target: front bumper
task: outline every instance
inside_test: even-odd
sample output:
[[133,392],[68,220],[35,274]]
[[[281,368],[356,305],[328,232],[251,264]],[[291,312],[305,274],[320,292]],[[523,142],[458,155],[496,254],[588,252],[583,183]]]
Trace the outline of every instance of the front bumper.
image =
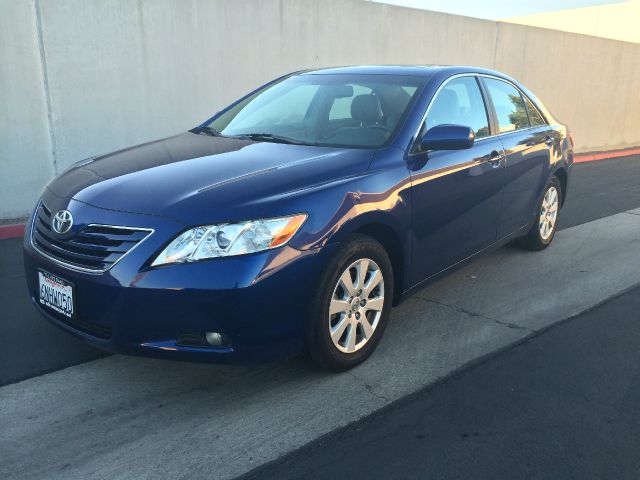
[[[153,268],[146,265],[165,243],[186,227],[177,222],[159,217],[106,211],[72,200],[60,208],[68,208],[79,222],[134,226],[154,229],[154,233],[111,269],[103,273],[94,274],[66,268],[40,254],[32,247],[29,227],[25,233],[24,261],[29,292],[37,309],[54,324],[93,345],[113,352],[198,361],[220,362],[225,363],[263,361],[295,355],[302,350],[306,312],[310,293],[317,287],[316,282],[333,247],[304,251],[287,246],[261,253]],[[39,304],[38,268],[63,278],[74,285],[75,315],[73,321]],[[202,334],[206,332],[219,332],[230,340],[224,347],[202,347],[178,345],[177,339],[183,334]]]

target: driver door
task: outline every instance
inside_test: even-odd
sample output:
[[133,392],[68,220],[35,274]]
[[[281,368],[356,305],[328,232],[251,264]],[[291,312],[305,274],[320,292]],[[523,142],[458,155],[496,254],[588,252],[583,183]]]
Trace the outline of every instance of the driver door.
[[462,150],[418,151],[411,155],[412,207],[412,218],[414,235],[412,281],[415,284],[438,273],[496,242],[498,220],[501,207],[505,175],[504,151],[498,137],[492,137],[484,94],[475,76],[460,76],[448,80],[436,95],[429,108],[425,123],[418,138],[431,127],[443,124],[453,124],[471,127],[477,136],[472,148]]

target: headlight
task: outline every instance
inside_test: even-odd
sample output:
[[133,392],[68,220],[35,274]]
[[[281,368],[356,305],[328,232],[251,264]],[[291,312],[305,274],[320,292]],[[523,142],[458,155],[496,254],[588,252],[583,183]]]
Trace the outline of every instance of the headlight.
[[305,213],[292,216],[235,223],[200,226],[187,231],[175,238],[153,261],[152,266],[174,263],[188,262],[211,258],[232,256],[258,252],[278,247],[287,243],[299,229],[307,218]]

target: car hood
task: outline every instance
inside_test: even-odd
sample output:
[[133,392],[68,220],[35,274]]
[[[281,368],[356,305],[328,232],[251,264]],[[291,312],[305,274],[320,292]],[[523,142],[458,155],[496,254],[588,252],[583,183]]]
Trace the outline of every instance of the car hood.
[[348,149],[284,144],[202,135],[190,132],[101,156],[80,163],[52,181],[46,188],[57,197],[76,200],[101,208],[134,213],[160,215],[188,224],[256,218],[262,215],[287,213],[280,208],[273,211],[268,205],[314,187],[360,174],[367,169],[374,153],[370,150]]

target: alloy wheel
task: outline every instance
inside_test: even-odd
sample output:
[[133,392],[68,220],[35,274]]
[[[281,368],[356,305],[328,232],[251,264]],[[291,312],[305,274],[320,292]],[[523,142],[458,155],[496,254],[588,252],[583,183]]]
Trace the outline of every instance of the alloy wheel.
[[335,348],[344,353],[352,353],[361,349],[372,337],[380,321],[384,304],[384,280],[381,268],[372,260],[365,257],[352,263],[341,275],[334,289],[329,308],[329,333]]
[[539,230],[541,238],[546,241],[550,238],[553,233],[557,219],[558,209],[558,190],[552,185],[546,192],[542,202],[539,220]]

